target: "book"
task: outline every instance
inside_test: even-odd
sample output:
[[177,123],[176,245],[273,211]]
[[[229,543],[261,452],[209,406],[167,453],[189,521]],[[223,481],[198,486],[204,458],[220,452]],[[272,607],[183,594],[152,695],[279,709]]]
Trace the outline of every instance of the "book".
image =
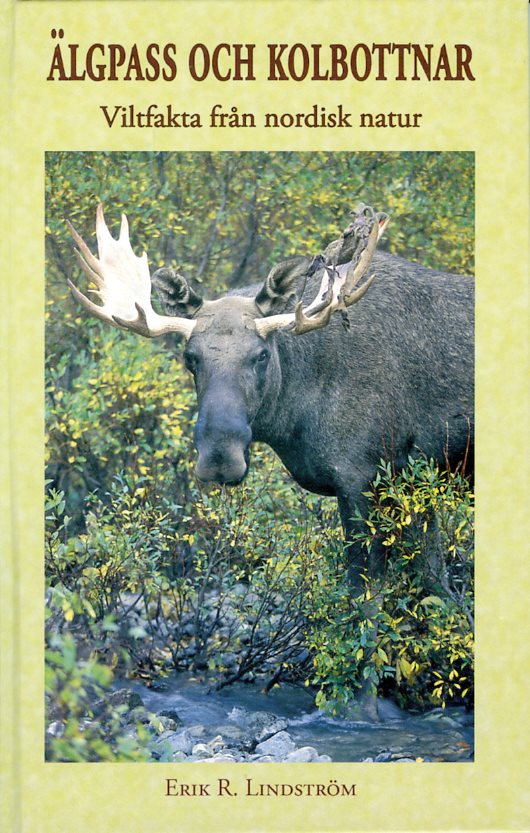
[[[3,441],[2,742],[2,831],[44,831],[242,831],[527,830],[530,818],[525,772],[528,759],[527,628],[528,364],[528,16],[523,0],[464,0],[372,2],[246,0],[81,0],[74,4],[9,0],[2,5],[3,73],[2,173],[5,263],[2,344],[5,356]],[[155,586],[139,594],[134,571],[171,551],[168,517],[178,520],[179,556],[148,575],[175,588],[189,558],[199,576],[201,546],[240,525],[241,541],[263,557],[259,588],[232,577],[246,613],[279,582],[284,593],[303,568],[316,595],[315,565],[321,544],[307,529],[306,548],[280,567],[269,544],[293,540],[293,514],[275,528],[265,502],[255,518],[240,498],[204,493],[200,520],[188,521],[194,493],[192,435],[195,394],[182,366],[183,345],[155,345],[86,317],[66,285],[66,277],[86,293],[66,219],[95,254],[96,209],[100,201],[115,240],[121,213],[127,214],[133,253],[147,251],[151,272],[170,266],[183,272],[210,301],[225,287],[265,281],[276,290],[269,268],[283,259],[310,253],[304,275],[323,266],[311,256],[328,251],[327,270],[346,277],[325,246],[376,218],[385,234],[379,247],[446,272],[476,272],[477,504],[475,738],[458,723],[471,681],[461,663],[447,681],[434,665],[424,706],[453,733],[451,751],[423,754],[413,738],[424,724],[408,723],[408,742],[372,741],[373,753],[309,743],[300,726],[316,712],[297,704],[298,730],[292,721],[295,700],[316,687],[326,705],[325,642],[317,634],[308,685],[293,689],[284,681],[296,655],[285,642],[280,665],[254,666],[240,685],[207,695],[199,684],[182,700],[188,674],[173,688],[175,656],[193,656],[193,678],[242,670],[226,632],[218,646],[205,641],[205,666],[199,663],[197,637],[173,611],[163,619],[167,641],[153,631]],[[403,698],[417,696],[422,658],[381,642],[377,670]],[[261,740],[256,726],[246,752],[225,740],[249,729],[233,717],[272,712],[276,688],[287,698]],[[349,717],[343,724],[323,717],[319,728],[361,738],[379,730]],[[433,623],[443,600],[427,589],[411,607]],[[223,696],[227,705],[216,739],[198,730]],[[123,546],[114,586],[99,553]],[[279,501],[296,501],[282,472],[270,475]],[[174,500],[164,490],[171,464],[184,485]],[[194,626],[206,609],[221,611],[206,582]],[[159,381],[172,390],[171,372],[178,373],[179,405],[176,414]],[[258,450],[254,468],[273,466],[267,451]],[[114,685],[115,700],[88,696]],[[280,763],[270,738],[287,744]],[[123,714],[136,708],[136,719],[124,730]],[[270,629],[285,609],[276,607],[266,625]],[[177,705],[156,686],[165,679]],[[112,636],[127,626],[126,643]],[[185,701],[191,714],[180,727]],[[125,643],[137,661],[122,656]],[[105,737],[95,730],[107,718]]]

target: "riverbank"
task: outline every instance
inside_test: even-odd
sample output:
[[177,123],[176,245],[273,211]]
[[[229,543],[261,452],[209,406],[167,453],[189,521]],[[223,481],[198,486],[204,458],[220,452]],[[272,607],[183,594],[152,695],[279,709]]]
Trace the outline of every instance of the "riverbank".
[[[143,734],[152,761],[219,763],[316,763],[348,761],[353,762],[468,762],[473,760],[473,714],[461,708],[435,709],[423,714],[408,714],[389,701],[379,700],[380,723],[356,720],[354,716],[330,717],[315,708],[312,697],[307,690],[296,686],[283,685],[266,694],[255,685],[237,684],[221,691],[211,691],[205,683],[186,673],[165,679],[163,687],[149,688],[137,682],[121,681],[109,697],[109,703],[95,703],[92,717],[86,716],[85,727],[98,720],[98,710],[110,706],[119,712],[125,734],[135,739]],[[52,721],[47,730],[50,734],[61,733],[61,723]]]

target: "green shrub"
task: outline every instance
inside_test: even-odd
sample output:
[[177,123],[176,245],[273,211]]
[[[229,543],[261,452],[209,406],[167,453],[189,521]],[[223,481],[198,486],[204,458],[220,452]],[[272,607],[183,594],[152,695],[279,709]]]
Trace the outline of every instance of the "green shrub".
[[120,471],[126,471],[140,493],[161,494],[166,492],[168,483],[178,477],[180,493],[189,499],[188,485],[191,462],[190,416],[193,400],[190,382],[181,365],[166,352],[154,349],[152,345],[132,336],[97,327],[92,331],[86,348],[68,367],[60,362],[48,370],[47,403],[47,439],[48,475],[66,495],[67,507],[76,528],[83,523],[80,515],[85,497],[94,491],[102,498],[109,490],[112,480]]
[[193,513],[161,495],[154,498],[128,475],[116,476],[104,501],[90,495],[85,504],[85,532],[71,531],[63,493],[51,488],[47,498],[46,565],[51,627],[60,632],[83,633],[90,645],[123,673],[137,675],[167,674],[168,669],[203,669],[223,683],[228,672],[223,659],[227,652],[237,655],[236,667],[227,676],[241,678],[277,670],[275,663],[284,664],[303,647],[302,608],[310,562],[307,555],[318,533],[303,516],[293,528],[292,517],[296,509],[296,493],[277,469],[276,497],[284,493],[280,509],[271,514],[270,473],[267,479],[258,471],[264,464],[258,451],[257,470],[240,490],[212,489],[194,494]]
[[381,693],[391,693],[404,707],[422,707],[459,702],[471,704],[473,693],[473,536],[474,528],[473,497],[466,479],[460,475],[440,470],[435,462],[421,458],[411,459],[403,471],[394,472],[390,463],[382,463],[370,494],[371,508],[367,518],[356,518],[359,529],[353,539],[369,551],[378,537],[387,553],[383,575],[377,584],[371,583],[367,593],[381,602],[381,611],[367,619],[363,599],[351,599],[346,582],[337,578],[336,555],[330,562],[328,553],[321,561],[321,571],[314,586],[308,618],[311,623],[310,637],[314,658],[314,675],[311,682],[320,686],[318,702],[332,709],[349,701],[366,678],[371,679]]
[[[108,696],[112,679],[112,671],[92,656],[83,659],[79,655],[77,643],[71,633],[62,634],[54,633],[49,636],[46,649],[45,690],[48,721],[52,721],[46,734],[46,759],[52,761],[84,762],[101,761],[139,761],[148,760],[150,756],[146,745],[149,738],[140,725],[134,734],[124,730],[122,718],[125,711],[124,707],[113,707],[108,700]],[[97,706],[97,716],[93,712]]]

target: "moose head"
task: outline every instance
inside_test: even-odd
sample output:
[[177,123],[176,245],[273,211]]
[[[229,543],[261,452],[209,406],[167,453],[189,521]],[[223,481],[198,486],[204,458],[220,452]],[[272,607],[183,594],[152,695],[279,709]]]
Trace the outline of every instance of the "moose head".
[[[261,287],[251,296],[233,294],[213,301],[204,300],[190,287],[184,277],[170,269],[160,269],[151,277],[146,253],[136,256],[130,244],[127,217],[123,215],[118,239],[113,238],[105,222],[102,205],[97,207],[96,226],[98,257],[94,255],[69,221],[68,226],[77,246],[76,252],[80,265],[96,288],[93,292],[102,303],[94,303],[69,282],[73,295],[84,308],[103,321],[146,337],[175,333],[185,338],[184,360],[195,379],[199,410],[195,433],[195,443],[198,453],[196,472],[199,480],[235,484],[244,479],[249,467],[249,448],[258,426],[266,422],[282,390],[282,377],[290,360],[285,350],[279,355],[277,333],[297,337],[327,326],[335,312],[342,312],[360,300],[372,284],[374,275],[360,283],[367,271],[378,241],[386,228],[389,217],[362,204],[354,211],[355,219],[339,239],[330,244],[324,253],[312,258],[292,258],[273,267]],[[304,287],[310,277],[318,288],[314,297],[307,305],[299,299],[291,312],[285,310],[297,287]],[[156,292],[167,315],[157,313],[150,302],[152,286]]]

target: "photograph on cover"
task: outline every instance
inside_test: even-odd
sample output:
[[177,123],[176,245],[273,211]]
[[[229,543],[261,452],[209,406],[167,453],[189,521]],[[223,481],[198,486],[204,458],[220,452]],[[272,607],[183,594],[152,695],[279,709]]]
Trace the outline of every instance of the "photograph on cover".
[[474,403],[474,154],[470,152],[57,152],[46,153],[46,723],[45,760],[56,762],[345,762],[473,761],[474,544],[473,445]]

